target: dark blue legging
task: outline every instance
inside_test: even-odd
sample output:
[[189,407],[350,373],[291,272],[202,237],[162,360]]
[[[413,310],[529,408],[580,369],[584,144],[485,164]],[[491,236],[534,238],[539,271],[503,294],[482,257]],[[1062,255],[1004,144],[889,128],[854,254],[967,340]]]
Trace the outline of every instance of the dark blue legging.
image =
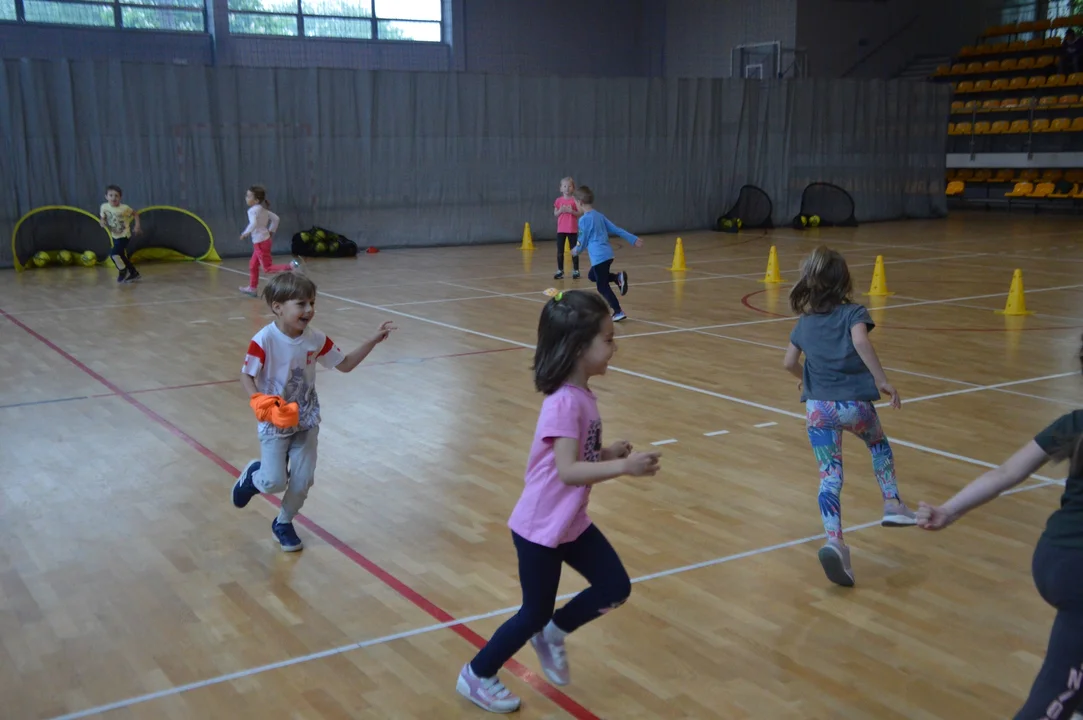
[[1083,707],[1083,621],[1083,587],[1078,580],[1083,574],[1083,549],[1067,548],[1054,545],[1044,538],[1039,541],[1033,557],[1032,572],[1036,586],[1043,599],[1057,610],[1053,624],[1044,662],[1033,684],[1028,698],[1014,720],[1069,719],[1076,710]]
[[621,306],[615,294],[610,287],[610,283],[617,283],[617,275],[610,272],[613,259],[611,259],[592,266],[588,274],[588,279],[596,283],[596,287],[598,291],[607,301],[615,313],[621,312]]
[[[615,551],[600,530],[593,524],[575,540],[552,548],[530,542],[513,532],[512,536],[519,558],[519,574],[523,595],[523,604],[517,614],[504,623],[470,663],[476,676],[483,678],[491,677],[552,620],[558,628],[569,633],[624,603],[630,595],[631,587],[628,575]],[[584,577],[591,585],[554,613],[562,567],[565,562]]]

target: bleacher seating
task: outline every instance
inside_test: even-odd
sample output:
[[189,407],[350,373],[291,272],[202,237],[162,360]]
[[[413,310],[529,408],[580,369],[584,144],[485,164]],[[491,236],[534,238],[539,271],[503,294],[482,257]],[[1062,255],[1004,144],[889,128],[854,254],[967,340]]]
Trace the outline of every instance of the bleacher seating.
[[[949,119],[947,150],[949,154],[1046,153],[1083,153],[1083,67],[1067,69],[1081,71],[1063,73],[1060,60],[1063,29],[1083,27],[1083,15],[987,28],[976,44],[962,47],[950,64],[940,65],[930,79],[937,82],[950,82],[954,90]],[[945,193],[952,199],[983,204],[1004,203],[1009,207],[1022,204],[1083,209],[1083,170],[989,169],[949,170]]]

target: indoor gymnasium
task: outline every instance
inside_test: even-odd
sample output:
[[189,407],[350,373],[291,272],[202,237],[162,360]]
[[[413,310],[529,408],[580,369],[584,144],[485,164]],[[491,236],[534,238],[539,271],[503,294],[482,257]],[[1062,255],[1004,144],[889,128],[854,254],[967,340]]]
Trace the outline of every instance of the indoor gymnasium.
[[1083,413],[1083,247],[1078,240],[1083,199],[1083,6],[1073,1],[579,0],[0,0],[0,212],[12,242],[0,244],[0,716],[14,720],[480,718],[496,711],[527,719],[987,720],[1073,717],[1083,682]]

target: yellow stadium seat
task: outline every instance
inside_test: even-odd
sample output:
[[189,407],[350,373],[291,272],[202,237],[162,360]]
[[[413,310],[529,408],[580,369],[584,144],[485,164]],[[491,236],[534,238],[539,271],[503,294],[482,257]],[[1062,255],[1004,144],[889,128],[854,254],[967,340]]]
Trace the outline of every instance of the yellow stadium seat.
[[964,101],[952,101],[951,106],[951,113],[960,113],[964,111],[965,105]]
[[1054,64],[1055,60],[1054,56],[1048,55],[1044,55],[1037,58],[1034,67],[1038,69],[1048,67]]
[[1055,191],[1055,185],[1051,182],[1042,182],[1033,188],[1026,196],[1030,198],[1037,198],[1035,199],[1045,198]]
[[978,54],[978,48],[974,46],[964,46],[959,50],[958,55],[961,57],[966,57],[976,55]]
[[1049,132],[1065,132],[1069,131],[1071,124],[1071,119],[1064,117],[1060,117],[1053,120],[1050,126]]
[[964,182],[957,180],[948,183],[946,190],[946,195],[951,196],[955,196],[963,194],[965,187]]
[[1035,67],[1035,58],[1031,57],[1026,57],[1019,59],[1016,67],[1020,70],[1029,69]]
[[1048,107],[1055,106],[1059,101],[1059,96],[1044,96],[1040,98],[1039,103],[1038,102],[1039,107]]
[[991,123],[987,121],[980,121],[974,124],[974,135],[981,135],[990,134],[991,128]]
[[974,83],[971,81],[960,81],[956,87],[956,93],[967,93],[974,92]]
[[946,65],[939,65],[936,69],[933,76],[944,76],[950,74],[950,66]]
[[1020,119],[1012,121],[1012,122],[1007,133],[1014,134],[1024,134],[1030,131],[1030,124],[1028,120],[1024,119]]
[[1000,61],[996,60],[989,60],[984,63],[981,68],[981,72],[996,72],[1000,71],[1001,67]]
[[[1000,71],[1005,71],[1012,70],[1017,68],[1017,60],[1013,58],[1008,58],[1000,61],[999,68]],[[995,62],[994,60],[989,62]]]
[[1074,132],[1083,132],[1083,116],[1073,118],[1069,131]]
[[[999,120],[992,123],[988,134],[1001,134],[1008,133],[1010,128],[1010,123],[1006,120]],[[988,171],[980,171],[984,173]]]
[[975,83],[974,91],[976,92],[1008,90],[1010,86],[1010,81],[1006,78],[999,78],[991,82],[988,80],[980,80]]
[[1079,94],[1065,94],[1060,97],[1057,104],[1064,105],[1073,105],[1079,103]]
[[979,62],[972,62],[967,64],[965,72],[969,74],[980,73],[983,69],[983,63]]
[[1049,132],[1050,128],[1050,121],[1045,118],[1035,119],[1031,127],[1031,132],[1038,133]]
[[962,74],[966,72],[966,67],[967,67],[965,63],[957,63],[952,66],[950,70],[951,74]]
[[1009,109],[1014,110],[1019,108],[1019,100],[1015,98],[1007,98],[1003,100],[1002,99],[1000,107],[1002,110]]
[[1004,197],[1010,198],[1019,197],[1025,197],[1034,190],[1034,185],[1029,182],[1021,182],[1016,183],[1012,191],[1005,193]]
[[1072,73],[1068,76],[1066,81],[1066,85],[1072,86],[1079,85],[1083,85],[1083,73],[1076,72],[1078,73]]
[[1013,171],[1010,169],[1002,169],[997,171],[991,182],[1010,182],[1013,176]]
[[960,122],[955,124],[954,135],[968,135],[972,134],[972,126],[970,122]]
[[1046,83],[1046,87],[1057,87],[1065,85],[1065,76],[1062,74],[1055,74],[1048,77]]
[[998,99],[988,99],[982,103],[982,110],[992,110],[1000,108],[1002,102]]
[[1044,87],[1046,83],[1046,76],[1032,76],[1027,79],[1026,86],[1027,88],[1034,89]]
[[976,171],[973,177],[972,182],[985,182],[989,180],[992,175],[992,171],[987,169],[981,169]]

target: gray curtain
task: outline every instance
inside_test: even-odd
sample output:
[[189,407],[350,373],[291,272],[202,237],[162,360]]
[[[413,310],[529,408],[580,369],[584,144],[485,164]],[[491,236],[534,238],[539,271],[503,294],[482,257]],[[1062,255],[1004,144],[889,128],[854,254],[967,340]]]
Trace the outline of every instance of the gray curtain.
[[[566,174],[594,188],[598,205],[615,223],[637,233],[708,227],[735,199],[741,184],[760,185],[772,198],[776,223],[788,223],[799,210],[802,190],[810,181],[832,182],[853,194],[859,221],[944,216],[943,177],[950,88],[924,83],[843,80],[745,81],[737,79],[571,78],[316,69],[260,69],[69,61],[4,61],[0,87],[0,216],[9,229],[28,210],[44,205],[76,205],[96,212],[108,183],[119,184],[132,207],[162,204],[186,207],[209,223],[222,256],[249,254],[250,246],[237,238],[245,223],[244,192],[253,183],[266,185],[273,208],[283,219],[275,251],[287,250],[292,232],[320,224],[367,246],[411,246],[518,241],[526,221],[539,238],[556,234],[550,207]],[[0,243],[0,265],[11,266],[10,243]]]

